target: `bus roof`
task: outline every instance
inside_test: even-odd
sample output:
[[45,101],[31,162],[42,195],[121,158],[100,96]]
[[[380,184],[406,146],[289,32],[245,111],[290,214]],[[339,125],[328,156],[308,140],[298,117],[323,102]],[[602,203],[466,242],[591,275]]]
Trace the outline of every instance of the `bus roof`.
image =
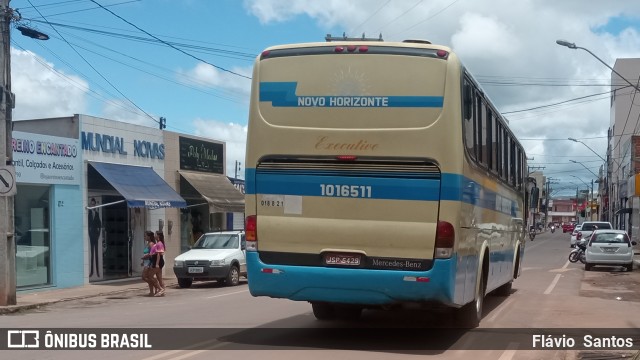
[[321,42],[299,43],[277,45],[266,48],[264,51],[269,51],[276,50],[297,48],[316,47],[324,46],[328,47],[332,47],[352,45],[356,44],[360,45],[364,45],[372,47],[394,47],[417,48],[444,50],[448,52],[452,52],[450,47],[434,44],[429,44],[421,42],[416,42],[416,40],[408,40],[404,42],[376,41],[375,42],[363,40],[357,41],[341,41]]

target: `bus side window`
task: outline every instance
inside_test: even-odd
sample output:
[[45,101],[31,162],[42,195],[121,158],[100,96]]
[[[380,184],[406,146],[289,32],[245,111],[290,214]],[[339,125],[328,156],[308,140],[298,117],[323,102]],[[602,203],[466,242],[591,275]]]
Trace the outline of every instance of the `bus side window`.
[[471,85],[465,79],[463,87],[463,114],[464,120],[471,120],[473,111],[473,91]]

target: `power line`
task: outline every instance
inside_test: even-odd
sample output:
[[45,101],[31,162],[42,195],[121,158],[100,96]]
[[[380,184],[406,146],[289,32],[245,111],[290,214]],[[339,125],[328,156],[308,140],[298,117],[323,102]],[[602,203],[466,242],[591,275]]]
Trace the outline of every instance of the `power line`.
[[112,11],[103,6],[94,0],[89,0],[99,6],[104,10],[110,13],[114,16],[132,26],[140,31],[172,48],[186,55],[220,70],[230,73],[234,75],[248,79],[251,79],[251,77],[246,76],[213,64],[193,55],[161,39],[123,18]]
[[[615,90],[599,93],[583,96],[559,102],[550,104],[538,106],[526,109],[511,111],[505,112],[501,112],[502,115],[517,113],[525,112],[539,109],[546,108],[559,105],[568,103],[574,101],[602,95],[607,94],[609,94],[617,90]],[[630,86],[626,85],[628,86],[620,88],[619,89],[623,89]]]
[[[106,36],[133,41],[162,45],[166,44],[153,38],[150,38],[119,33],[101,30],[58,23],[51,22],[50,24],[60,27],[68,28],[74,30],[83,31]],[[176,42],[169,42],[172,44],[179,47],[188,48],[195,50],[201,50],[204,52],[218,56],[250,61],[254,60],[257,54],[222,49]],[[31,20],[35,22],[44,22],[39,20]]]
[[28,53],[39,63],[43,66],[57,75],[61,77],[70,83],[74,86],[84,91],[86,91],[89,96],[91,96],[100,101],[111,104],[131,113],[138,115],[139,113],[133,111],[129,108],[122,105],[121,103],[110,100],[94,90],[79,83],[72,78],[52,67],[49,64],[42,60],[32,52],[26,49],[17,43],[13,39],[12,41],[13,45],[19,48]]
[[382,28],[383,29],[400,18],[405,15],[419,5],[425,1],[423,0],[419,0],[419,1],[415,3],[415,4],[405,11],[399,15],[395,18],[388,22],[384,25],[379,28],[378,32],[382,32]]
[[[101,7],[91,7],[93,8],[88,8],[70,11],[59,13],[53,14],[49,14],[46,16],[50,18],[52,17],[74,13],[82,12],[92,10],[98,9]],[[118,3],[106,5],[106,6],[111,7],[135,2],[139,2],[143,0],[128,0],[130,1],[126,1]],[[47,5],[39,5],[39,7],[45,6]]]
[[432,15],[423,20],[422,20],[415,24],[405,29],[398,33],[397,32],[398,36],[400,34],[408,31],[435,17],[449,8],[461,0],[455,0],[443,8]]
[[[213,93],[213,92],[203,90],[165,77],[151,72],[145,69],[140,68],[100,53],[79,45],[75,44],[75,46],[104,58],[125,66],[141,72],[164,80],[185,87],[225,100],[237,103],[241,102],[239,100]],[[186,78],[189,80],[204,86],[205,84],[194,78],[162,67],[142,60],[132,56],[94,43],[88,40],[80,38],[80,39],[93,45],[115,53],[138,62],[164,70]]]
[[372,18],[380,11],[392,1],[390,0],[389,0],[385,3],[375,11],[364,21],[360,24],[354,28],[353,27],[352,33],[355,33],[358,28],[359,28],[366,23]]
[[[153,117],[136,104],[123,93],[113,84],[101,73],[83,56],[60,34],[54,26],[50,26],[71,48],[79,57],[83,59],[87,65],[93,69],[101,78],[111,86],[122,96],[139,110],[146,115],[155,122],[159,122]],[[31,0],[27,0],[36,11],[42,16],[44,20],[48,22],[47,20],[40,12],[31,2]]]

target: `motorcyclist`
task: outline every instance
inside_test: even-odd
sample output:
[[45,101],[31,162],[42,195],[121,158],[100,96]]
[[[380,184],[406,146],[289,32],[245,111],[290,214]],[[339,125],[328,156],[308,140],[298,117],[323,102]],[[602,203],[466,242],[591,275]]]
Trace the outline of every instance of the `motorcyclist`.
[[553,223],[551,226],[551,231],[553,234],[555,230],[555,226]]

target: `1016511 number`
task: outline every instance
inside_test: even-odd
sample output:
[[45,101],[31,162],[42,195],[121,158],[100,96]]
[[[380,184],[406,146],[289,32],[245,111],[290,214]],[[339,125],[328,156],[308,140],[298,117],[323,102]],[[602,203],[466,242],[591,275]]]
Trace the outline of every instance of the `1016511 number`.
[[372,198],[372,191],[371,186],[349,185],[322,184],[321,184],[320,183],[321,191],[321,196],[334,197],[366,198]]

